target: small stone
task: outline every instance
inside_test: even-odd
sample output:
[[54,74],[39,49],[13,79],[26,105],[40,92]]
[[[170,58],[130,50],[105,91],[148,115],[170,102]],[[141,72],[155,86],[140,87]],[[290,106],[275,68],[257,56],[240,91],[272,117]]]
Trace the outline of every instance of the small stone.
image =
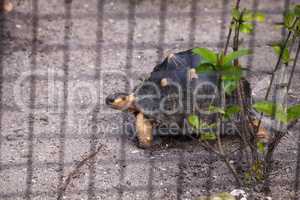
[[20,29],[22,26],[18,24],[16,24],[16,28]]
[[245,191],[240,189],[235,189],[229,193],[234,196],[243,196],[243,197],[247,196]]
[[133,154],[138,153],[140,152],[138,150],[134,150],[130,152]]
[[3,11],[9,13],[7,12],[11,12],[13,9],[13,5],[10,1],[6,1],[8,2],[5,2],[2,9],[0,9],[1,11],[3,8]]
[[162,87],[164,87],[168,85],[168,82],[166,78],[163,78],[160,83]]

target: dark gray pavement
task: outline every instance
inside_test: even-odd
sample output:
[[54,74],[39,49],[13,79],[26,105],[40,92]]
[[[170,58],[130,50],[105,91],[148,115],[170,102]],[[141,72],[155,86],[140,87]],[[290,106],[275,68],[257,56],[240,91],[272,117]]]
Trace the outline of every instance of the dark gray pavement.
[[[187,49],[198,46],[219,49],[224,45],[233,1],[223,0],[192,0],[182,1],[178,0],[102,1],[90,0],[86,1],[74,0],[63,1],[59,0],[24,0],[19,3],[12,12],[1,16],[1,72],[1,87],[0,196],[0,200],[35,199],[56,199],[64,179],[84,157],[102,145],[98,155],[73,176],[63,199],[185,199],[194,199],[199,196],[218,191],[230,191],[235,188],[233,179],[225,166],[212,155],[203,150],[195,141],[182,141],[175,138],[161,139],[159,147],[149,151],[137,148],[133,140],[124,134],[123,123],[126,116],[108,109],[104,104],[104,97],[113,92],[130,90],[139,82],[139,78],[152,71],[153,66],[169,53]],[[255,73],[249,74],[255,98],[260,98],[264,94],[269,76],[264,72],[272,70],[276,60],[271,48],[266,45],[281,38],[281,32],[270,25],[274,22],[280,20],[286,2],[292,3],[297,1],[257,0],[242,0],[242,7],[259,9],[267,14],[266,23],[257,25],[257,34],[243,37],[243,46],[253,48],[255,53],[251,58],[243,60]],[[298,125],[282,143],[276,153],[279,171],[272,178],[273,199],[289,199],[292,195],[297,157]],[[295,101],[299,101],[300,93],[299,87],[300,65],[294,77],[292,92]]]

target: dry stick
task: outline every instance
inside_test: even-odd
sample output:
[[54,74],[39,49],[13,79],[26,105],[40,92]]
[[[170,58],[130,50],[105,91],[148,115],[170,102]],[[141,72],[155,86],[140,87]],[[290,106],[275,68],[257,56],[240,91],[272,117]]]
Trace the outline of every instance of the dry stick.
[[64,183],[60,189],[57,199],[57,200],[61,200],[69,184],[74,176],[79,173],[80,168],[86,164],[88,160],[89,160],[95,157],[99,151],[100,151],[103,146],[101,145],[100,144],[96,150],[97,151],[92,152],[85,158],[78,163],[73,171],[69,173]]

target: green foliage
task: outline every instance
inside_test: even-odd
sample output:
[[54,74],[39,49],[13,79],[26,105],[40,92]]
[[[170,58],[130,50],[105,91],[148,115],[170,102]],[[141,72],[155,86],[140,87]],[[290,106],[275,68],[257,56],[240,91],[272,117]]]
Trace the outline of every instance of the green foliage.
[[189,116],[188,119],[189,124],[193,127],[197,129],[199,129],[201,124],[201,121],[197,115],[196,115],[193,114]]
[[232,9],[232,13],[231,13],[233,18],[235,18],[233,19],[237,21],[241,18],[240,17],[241,14],[239,10],[235,8]]
[[224,80],[224,89],[225,93],[231,95],[229,94],[233,94],[231,93],[236,90],[237,86],[237,81],[231,80]]
[[287,119],[290,123],[290,121],[294,121],[300,118],[300,104],[296,105],[293,105],[287,108]]
[[270,116],[274,113],[275,107],[275,105],[271,102],[265,101],[261,101],[256,103],[253,105],[253,109],[254,108],[258,111]]
[[234,8],[232,10],[232,16],[236,21],[249,22],[257,21],[258,22],[264,22],[265,20],[265,15],[263,13],[259,12],[254,12],[250,10],[244,9],[241,13],[238,9]]
[[242,23],[244,24],[240,24],[239,31],[240,29],[240,32],[248,34],[252,33],[254,28],[253,29],[253,25],[248,23]]
[[223,80],[228,80],[237,81],[241,79],[243,75],[242,69],[237,67],[231,66],[221,71],[222,79]]
[[253,22],[264,22],[265,20],[265,16],[263,13],[259,12],[254,12],[250,10],[244,9],[242,12],[235,8],[232,11],[232,16],[234,20],[234,24],[231,27],[235,29],[239,27],[239,30],[240,32],[248,34],[253,32],[254,26]]
[[287,124],[300,118],[300,104],[294,105],[287,108],[286,111],[284,110],[282,105],[276,104],[272,103],[274,102],[265,101],[261,101],[254,104],[253,107],[254,108],[258,111],[263,113],[268,116],[274,116],[276,120],[285,124]]
[[273,103],[273,102],[266,101],[262,101],[254,104],[253,107],[254,108],[258,111],[263,113],[268,116],[272,116],[275,117],[276,120],[281,122],[285,124],[287,124],[288,123],[287,116],[286,112],[284,112],[283,107],[282,105]]
[[[192,114],[188,117],[188,121],[191,126],[197,130],[206,129],[210,129],[215,128],[216,124],[210,124],[210,125],[202,121],[197,115]],[[205,130],[201,132],[200,139],[203,140],[207,141],[216,140],[216,134],[213,132]]]
[[230,107],[229,105],[226,109],[225,114],[225,118],[232,118],[235,114],[239,113],[241,109],[240,108],[238,105],[231,105]]
[[203,73],[208,73],[216,71],[214,70],[214,66],[212,64],[208,63],[203,63],[199,65],[196,69],[196,71],[198,74]]
[[201,133],[200,139],[204,141],[207,141],[216,140],[216,133],[212,132],[205,132]]
[[[282,57],[281,57],[284,64],[288,64],[291,60],[292,62],[292,59],[290,59],[290,55],[289,51],[287,47],[283,49],[284,46],[283,43],[275,43],[270,46],[272,46],[275,53],[278,57],[282,54]],[[282,52],[283,50],[283,54]]]
[[228,65],[232,64],[232,63],[234,60],[239,58],[243,56],[250,55],[252,52],[248,49],[240,49],[240,50],[232,52],[224,57],[224,65]]
[[236,114],[240,112],[240,107],[237,105],[232,105],[228,106],[224,109],[223,109],[220,107],[213,106],[209,106],[209,113],[218,113],[222,114],[225,118],[225,119],[229,119],[233,117]]
[[225,114],[225,110],[220,107],[218,107],[210,105],[208,109],[209,113],[216,113]]
[[216,124],[208,124],[200,119],[197,115],[193,114],[192,114],[188,116],[188,121],[191,126],[196,129],[208,129],[215,128]]
[[295,35],[298,36],[300,35],[300,19],[299,21],[300,15],[299,17],[300,11],[300,4],[296,4],[294,8],[289,10],[284,13],[284,18],[283,22],[275,23],[277,27],[289,29],[287,30],[294,32]]
[[197,73],[206,73],[215,71],[221,75],[221,80],[223,81],[224,89],[224,90],[226,94],[230,94],[235,90],[237,86],[237,82],[241,79],[243,74],[241,68],[233,65],[233,61],[243,56],[245,56],[251,54],[251,51],[247,49],[240,49],[242,50],[232,52],[225,56],[223,52],[219,53],[216,53],[208,49],[204,48],[194,48],[193,51],[194,54],[199,55],[202,59],[201,63],[199,65],[196,69]]
[[259,22],[261,23],[265,21],[265,17],[264,13],[260,12],[253,12],[249,10],[245,10],[243,15],[242,17],[242,21],[250,22],[257,21],[255,22]]
[[214,52],[206,48],[195,48],[191,51],[195,54],[199,55],[208,63],[215,65],[217,61],[217,54]]
[[[229,69],[234,67],[232,64],[233,61],[243,56],[250,55],[252,52],[248,49],[240,49],[239,51],[235,51],[225,56],[223,52],[219,53],[216,53],[206,48],[195,48],[192,50],[194,54],[199,55],[202,59],[201,63],[199,64],[198,68],[206,68],[215,69],[220,71],[225,70],[229,70]],[[199,69],[199,71],[203,71],[203,69]]]
[[300,4],[296,5],[295,4],[294,11],[295,16],[300,17]]
[[253,181],[262,181],[264,177],[263,164],[261,161],[256,161],[250,168],[246,173],[245,171],[244,177],[245,175],[246,182],[251,183]]
[[259,152],[263,154],[265,151],[266,146],[265,143],[261,142],[257,142],[257,148]]

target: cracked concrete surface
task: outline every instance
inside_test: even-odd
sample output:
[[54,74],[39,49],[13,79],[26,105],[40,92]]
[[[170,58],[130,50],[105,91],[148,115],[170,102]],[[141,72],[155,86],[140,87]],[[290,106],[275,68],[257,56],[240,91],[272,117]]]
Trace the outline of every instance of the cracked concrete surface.
[[[112,92],[129,90],[139,83],[139,77],[145,77],[162,58],[169,53],[187,49],[197,46],[208,47],[215,50],[224,45],[232,2],[217,0],[208,1],[198,0],[181,1],[177,0],[140,0],[135,5],[126,0],[90,1],[70,0],[66,4],[61,0],[24,0],[19,2],[13,1],[16,6],[13,12],[1,16],[1,103],[0,200],[35,199],[56,199],[62,182],[81,159],[97,148],[100,143],[103,147],[96,158],[80,169],[80,173],[74,176],[65,194],[64,199],[195,199],[199,196],[218,191],[230,191],[235,188],[233,179],[224,165],[214,156],[206,152],[194,141],[187,141],[176,138],[158,138],[159,146],[150,151],[137,148],[133,139],[124,133],[123,120],[132,122],[131,118],[109,109],[104,105],[104,97]],[[256,35],[243,36],[243,47],[254,47],[254,56],[243,61],[255,72],[249,74],[249,79],[252,84],[255,99],[263,96],[268,78],[266,71],[270,71],[275,63],[275,56],[267,44],[281,38],[281,32],[271,27],[272,23],[281,19],[281,13],[284,8],[284,1],[270,0],[242,1],[243,7],[252,8],[257,1],[257,9],[267,13],[266,23],[257,25]],[[284,139],[276,154],[278,174],[272,178],[273,199],[289,199],[295,179],[295,172],[297,153],[297,125],[288,137]],[[298,65],[293,82],[293,101],[299,101],[299,88],[300,66]]]

